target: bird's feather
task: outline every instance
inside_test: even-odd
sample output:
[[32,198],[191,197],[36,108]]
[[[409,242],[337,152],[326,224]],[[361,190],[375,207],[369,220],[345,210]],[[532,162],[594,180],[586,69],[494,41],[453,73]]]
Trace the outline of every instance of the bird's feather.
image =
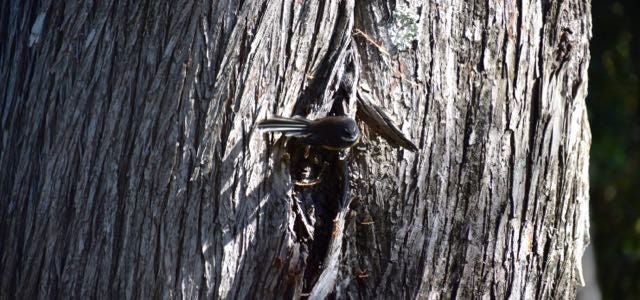
[[258,122],[258,128],[266,132],[282,132],[287,133],[287,136],[299,136],[294,133],[302,133],[306,131],[311,121],[301,117],[286,118],[282,117],[275,117]]

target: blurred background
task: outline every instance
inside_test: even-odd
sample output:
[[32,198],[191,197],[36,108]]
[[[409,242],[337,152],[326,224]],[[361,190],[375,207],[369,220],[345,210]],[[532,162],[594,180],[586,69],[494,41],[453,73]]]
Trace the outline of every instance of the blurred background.
[[587,105],[593,138],[590,167],[591,183],[591,213],[592,245],[594,246],[597,275],[603,299],[640,299],[640,200],[640,117],[640,8],[640,0],[592,0],[593,36],[591,47],[591,61],[589,75],[589,94],[587,98]]

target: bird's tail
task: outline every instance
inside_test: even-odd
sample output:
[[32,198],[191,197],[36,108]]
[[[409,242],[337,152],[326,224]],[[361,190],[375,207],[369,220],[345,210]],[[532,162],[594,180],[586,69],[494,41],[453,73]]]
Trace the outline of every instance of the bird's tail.
[[308,131],[307,130],[309,125],[311,121],[301,117],[296,116],[292,118],[279,117],[275,117],[268,119],[263,120],[258,123],[258,128],[265,132],[283,132],[286,136],[301,137],[307,135]]

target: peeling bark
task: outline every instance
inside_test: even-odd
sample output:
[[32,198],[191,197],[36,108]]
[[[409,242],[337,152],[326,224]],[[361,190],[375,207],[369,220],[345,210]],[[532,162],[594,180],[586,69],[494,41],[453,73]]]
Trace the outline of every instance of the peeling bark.
[[[0,82],[2,135],[0,153],[0,298],[287,298],[336,296],[340,298],[573,298],[581,279],[581,258],[588,239],[588,152],[591,139],[585,106],[591,23],[590,0],[540,1],[468,1],[391,3],[371,1],[129,1],[82,3],[71,1],[10,1],[0,4]],[[333,152],[306,148],[295,141],[258,133],[254,123],[272,115],[319,117],[338,111],[358,118],[364,136],[343,161]],[[384,114],[375,125],[358,107],[358,95]],[[295,186],[305,171],[323,180],[316,187]],[[417,145],[416,153],[395,146],[411,148],[407,142]]]

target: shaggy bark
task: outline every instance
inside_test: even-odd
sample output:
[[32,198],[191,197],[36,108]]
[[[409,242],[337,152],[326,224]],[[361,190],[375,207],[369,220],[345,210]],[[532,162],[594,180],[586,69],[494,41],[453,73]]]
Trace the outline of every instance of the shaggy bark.
[[[589,0],[541,1],[452,1],[400,2],[340,0],[328,1],[94,1],[10,1],[0,4],[0,66],[2,138],[0,152],[0,298],[243,298],[342,297],[365,298],[571,298],[581,280],[581,257],[588,240],[588,155],[590,136],[585,106],[591,23]],[[336,153],[306,148],[292,140],[258,134],[254,123],[273,114],[317,117],[340,111],[359,118],[364,137],[343,161]],[[293,183],[320,176],[321,184],[302,188]],[[416,153],[394,147],[412,142],[420,149]]]

